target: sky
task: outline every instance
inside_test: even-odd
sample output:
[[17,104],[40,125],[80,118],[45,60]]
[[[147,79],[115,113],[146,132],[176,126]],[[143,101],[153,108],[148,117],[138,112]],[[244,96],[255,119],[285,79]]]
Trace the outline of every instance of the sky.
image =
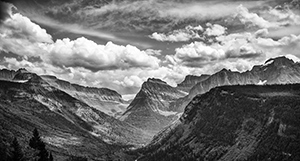
[[136,94],[144,81],[150,78],[159,78],[174,86],[182,81],[186,75],[212,74],[224,68],[241,72],[252,69],[253,65],[264,63],[267,59],[284,55],[297,61],[300,57],[300,0],[294,0],[212,0],[96,0],[13,0],[0,2],[0,68],[16,69],[23,68],[41,75],[54,75],[61,79],[86,86],[110,88],[117,91],[126,98],[130,98]]

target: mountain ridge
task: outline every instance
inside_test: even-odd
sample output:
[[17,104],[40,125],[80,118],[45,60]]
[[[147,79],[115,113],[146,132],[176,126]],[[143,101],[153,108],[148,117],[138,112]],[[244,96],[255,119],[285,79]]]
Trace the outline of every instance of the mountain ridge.
[[175,100],[185,95],[183,92],[169,85],[165,82],[159,79],[150,78],[145,82],[143,83],[141,89],[128,107],[126,112],[120,117],[120,120],[127,122],[135,126],[143,129],[148,131],[153,135],[164,127],[168,125],[173,120],[178,117],[176,112],[172,112],[169,108],[170,103]]
[[136,159],[141,161],[162,160],[214,160],[224,161],[229,160],[276,160],[296,160],[300,158],[300,141],[299,143],[300,133],[299,119],[300,89],[300,84],[289,84],[285,85],[265,85],[267,86],[247,85],[223,86],[214,88],[202,95],[197,95],[186,108],[184,113],[175,125],[156,136],[149,145],[137,151],[144,155]]

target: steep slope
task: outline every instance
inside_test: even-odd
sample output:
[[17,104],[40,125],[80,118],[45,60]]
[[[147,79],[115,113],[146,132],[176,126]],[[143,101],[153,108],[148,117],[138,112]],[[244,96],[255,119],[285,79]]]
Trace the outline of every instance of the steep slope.
[[[141,130],[134,127],[133,126],[109,116],[104,113],[89,106],[83,102],[54,87],[50,86],[49,84],[36,74],[22,71],[16,74],[13,78],[21,78],[18,80],[0,81],[0,115],[1,123],[0,140],[8,145],[8,141],[12,139],[14,136],[20,138],[23,145],[27,141],[34,127],[36,127],[42,132],[44,141],[48,143],[55,156],[62,157],[74,154],[84,156],[91,158],[105,159],[106,155],[115,158],[123,158],[113,153],[129,146],[142,144],[149,141],[149,136]],[[27,81],[19,82],[25,80],[26,77]]]
[[188,96],[181,100],[182,105],[172,108],[177,108],[177,112],[183,110],[188,103],[198,94],[202,94],[217,86],[230,85],[237,85],[256,84],[260,85],[267,84],[277,84],[296,83],[300,83],[300,64],[293,61],[285,57],[279,57],[273,58],[268,60],[262,65],[253,66],[252,70],[240,73],[241,72],[235,72],[225,69],[222,70],[212,75],[207,79],[196,84],[190,91]]
[[[43,75],[41,78],[52,86],[57,88],[82,101],[90,106],[111,116],[116,117],[120,116],[121,114],[125,112],[126,108],[129,104],[129,102],[122,99],[122,96],[115,91],[107,88],[86,87],[68,82],[57,78],[55,76]],[[16,71],[4,69],[0,70],[0,80],[7,80],[15,82],[24,82],[30,79],[34,74],[22,68]]]
[[137,160],[162,160],[178,160],[182,161],[203,160],[218,160],[222,161],[235,160],[270,160],[274,161],[291,160],[300,160],[300,84],[293,85],[277,85],[257,86],[253,85],[241,86],[227,86],[215,88],[204,94],[195,97],[186,108],[184,113],[177,124],[156,136],[150,145],[138,152],[145,154]]
[[184,92],[181,91],[169,85],[165,82],[158,79],[149,79],[143,83],[141,89],[136,96],[129,106],[127,111],[120,117],[120,121],[121,120],[148,131],[149,133],[154,134],[163,128],[169,125],[174,119],[178,118],[178,113],[169,110],[169,105],[177,99],[184,96]]
[[123,100],[121,95],[115,91],[107,88],[102,88],[86,87],[82,86],[58,79],[54,76],[43,75],[45,76],[40,76],[51,85],[59,89],[84,102],[90,106],[95,108],[111,116],[116,117],[120,116],[121,114],[125,112],[126,108],[129,104],[130,103],[124,100]]
[[210,77],[210,75],[207,75],[206,74],[199,76],[191,75],[187,75],[183,81],[184,82],[179,83],[177,86],[178,89],[181,90],[185,92],[189,92],[192,87],[198,83],[203,81]]

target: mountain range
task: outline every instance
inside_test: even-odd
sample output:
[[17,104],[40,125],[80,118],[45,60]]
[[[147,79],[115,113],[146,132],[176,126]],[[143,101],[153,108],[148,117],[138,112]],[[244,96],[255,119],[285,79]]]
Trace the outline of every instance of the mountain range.
[[[285,57],[278,57],[267,60],[264,64],[255,66],[250,70],[242,73],[224,69],[212,75],[186,76],[184,80],[175,87],[169,85],[160,79],[150,78],[142,84],[141,88],[132,101],[125,101],[119,93],[111,89],[105,88],[87,87],[71,83],[49,75],[38,75],[21,68],[17,71],[4,69],[0,70],[0,115],[1,123],[0,142],[2,147],[8,147],[10,140],[14,137],[19,137],[22,145],[26,145],[26,141],[34,128],[38,128],[41,132],[43,139],[57,158],[62,159],[74,154],[96,160],[106,160],[107,158],[133,160],[139,156],[138,160],[163,160],[162,155],[166,159],[192,160],[196,158],[201,158],[205,160],[250,160],[272,158],[272,160],[288,158],[297,159],[298,153],[295,149],[299,149],[299,128],[297,124],[299,112],[297,108],[299,100],[299,85],[288,85],[300,82],[300,64]],[[266,150],[269,145],[274,150]],[[274,141],[279,138],[279,142]],[[282,146],[287,142],[286,146]]]
[[300,160],[300,128],[299,124],[300,112],[300,84],[290,84],[288,85],[268,85],[264,86],[248,85],[241,85],[217,87],[202,95],[198,95],[190,102],[181,118],[173,125],[156,136],[150,144],[137,152],[144,155],[137,160],[143,161],[154,160],[192,161],[195,160],[221,161],[238,160],[246,160],[250,161],[265,160],[279,161],[286,160]]
[[190,75],[186,76],[183,82],[177,85],[177,87],[173,87],[160,80],[154,79],[149,79],[142,85],[141,89],[132,102],[125,113],[121,116],[121,120],[129,123],[149,131],[154,134],[158,132],[174,122],[181,115],[188,104],[196,95],[204,93],[217,86],[232,85],[241,85],[254,84],[258,85],[271,84],[283,84],[300,82],[300,64],[295,62],[292,60],[285,57],[278,57],[267,60],[264,64],[255,66],[250,70],[243,72],[239,72],[223,69],[215,74],[209,75],[194,76]]
[[[0,88],[0,103],[1,135],[1,147],[7,147],[9,139],[15,137],[21,138],[20,142],[26,145],[25,140],[29,138],[31,132],[34,128],[38,128],[41,132],[43,136],[43,140],[49,145],[51,150],[57,158],[63,158],[70,155],[76,154],[90,158],[100,159],[105,159],[107,156],[117,158],[123,154],[116,154],[110,153],[118,151],[124,148],[141,145],[150,140],[148,134],[141,130],[104,113],[99,110],[72,96],[56,87],[52,86],[41,77],[34,73],[29,72],[24,69],[20,69],[16,71],[4,69],[0,71],[1,75]],[[97,89],[104,92],[100,94],[103,96],[111,95],[105,91],[113,92],[110,90]]]

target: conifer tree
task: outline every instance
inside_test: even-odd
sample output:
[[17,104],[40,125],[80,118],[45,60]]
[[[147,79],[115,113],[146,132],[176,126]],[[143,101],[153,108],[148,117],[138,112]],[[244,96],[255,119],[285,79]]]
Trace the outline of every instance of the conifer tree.
[[22,161],[24,159],[24,155],[21,148],[20,144],[18,142],[17,138],[14,138],[14,139],[11,145],[12,150],[11,153],[11,160],[14,161]]
[[39,151],[38,155],[37,156],[39,157],[38,161],[50,161],[51,157],[53,161],[53,157],[52,154],[48,154],[50,153],[46,150],[46,146],[45,143],[41,140],[38,130],[35,128],[33,132],[33,137],[31,138],[29,142],[29,146],[34,149]]

